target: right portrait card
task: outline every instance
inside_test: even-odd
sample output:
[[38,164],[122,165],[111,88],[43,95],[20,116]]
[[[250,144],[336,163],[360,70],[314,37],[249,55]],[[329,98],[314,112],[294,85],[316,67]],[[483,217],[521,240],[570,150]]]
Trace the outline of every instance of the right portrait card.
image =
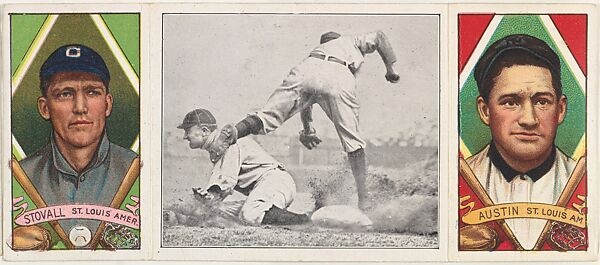
[[[521,11],[487,12],[458,11],[454,14],[456,21],[456,78],[458,105],[458,154],[455,208],[457,213],[456,244],[459,255],[475,257],[503,253],[534,256],[539,259],[549,259],[556,253],[562,256],[577,255],[580,260],[595,251],[594,216],[591,198],[595,197],[589,179],[590,166],[595,154],[590,148],[591,112],[595,105],[590,99],[590,81],[595,73],[589,69],[593,61],[590,43],[595,39],[590,33],[593,18],[584,8],[573,12],[524,12],[522,7]],[[549,252],[550,256],[535,254],[535,252]]]

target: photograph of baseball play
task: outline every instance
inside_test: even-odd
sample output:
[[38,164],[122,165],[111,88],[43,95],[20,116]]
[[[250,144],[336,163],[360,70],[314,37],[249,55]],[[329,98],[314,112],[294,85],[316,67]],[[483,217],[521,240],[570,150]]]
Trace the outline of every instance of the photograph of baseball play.
[[162,105],[161,231],[163,248],[244,246],[249,247],[413,248],[438,249],[439,217],[439,163],[440,15],[343,14],[163,14]]

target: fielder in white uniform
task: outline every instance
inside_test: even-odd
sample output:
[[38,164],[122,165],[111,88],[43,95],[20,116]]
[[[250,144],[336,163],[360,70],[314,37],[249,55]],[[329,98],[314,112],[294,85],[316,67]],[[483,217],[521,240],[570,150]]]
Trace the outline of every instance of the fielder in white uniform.
[[395,83],[399,81],[399,76],[394,68],[396,57],[386,35],[381,31],[363,34],[344,36],[334,32],[329,32],[322,35],[320,40],[321,44],[312,50],[302,62],[292,69],[281,85],[272,93],[267,102],[261,110],[251,114],[234,126],[230,125],[224,126],[222,133],[210,148],[212,160],[217,160],[227,147],[238,139],[250,134],[265,134],[275,130],[300,111],[304,129],[300,131],[300,141],[309,149],[316,147],[321,141],[316,135],[316,131],[312,126],[312,107],[315,103],[319,105],[334,124],[344,149],[348,154],[350,164],[356,182],[359,201],[359,207],[363,208],[367,199],[367,192],[365,183],[366,173],[366,159],[364,149],[366,144],[359,134],[359,102],[356,95],[356,84],[355,75],[362,65],[365,55],[378,51],[386,67],[385,78],[390,82]]
[[[490,127],[493,141],[481,151],[466,160],[492,200],[496,204],[518,202],[534,202],[555,204],[566,184],[575,166],[575,161],[566,155],[554,145],[557,128],[565,118],[567,107],[567,99],[562,93],[560,61],[556,53],[543,41],[528,35],[510,35],[499,40],[489,47],[476,65],[474,74],[480,94],[477,100],[478,109],[481,120]],[[533,248],[547,221],[538,219],[506,219],[507,223],[522,246],[526,249]]]
[[[227,212],[237,212],[240,220],[249,225],[272,224],[295,224],[309,222],[309,217],[304,214],[297,214],[285,210],[292,202],[296,194],[296,185],[290,174],[284,169],[282,165],[270,155],[253,139],[245,138],[232,145],[219,160],[215,162],[205,189],[196,192],[200,194],[213,203],[218,203],[235,190],[247,196],[246,200],[239,210],[227,209]],[[206,109],[197,109],[188,113],[183,122],[178,128],[185,130],[184,139],[189,141],[190,148],[195,148],[207,149],[219,134],[214,116]]]

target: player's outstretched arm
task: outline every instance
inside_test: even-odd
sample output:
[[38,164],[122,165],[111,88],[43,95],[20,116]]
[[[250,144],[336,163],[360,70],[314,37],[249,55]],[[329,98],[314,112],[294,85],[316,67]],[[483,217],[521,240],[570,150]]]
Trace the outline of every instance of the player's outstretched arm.
[[321,139],[316,136],[316,130],[312,126],[312,106],[306,108],[301,111],[301,120],[303,125],[303,129],[299,133],[299,140],[306,148],[310,150],[314,148],[321,143]]
[[386,34],[383,31],[379,30],[377,31],[368,33],[356,36],[356,44],[357,46],[363,54],[371,53],[376,50],[380,55],[384,63],[387,70],[385,76],[386,80],[392,83],[396,83],[399,81],[400,77],[397,70],[395,69],[395,65],[397,58]]
[[302,110],[300,115],[303,126],[304,131],[308,131],[306,132],[313,130],[311,125],[313,120],[312,117],[312,106],[308,106],[310,107],[305,108]]
[[383,31],[379,30],[376,34],[377,50],[381,57],[386,67],[387,72],[385,76],[386,80],[392,83],[396,83],[399,81],[400,77],[397,70],[395,68],[397,59],[392,47],[387,37]]
[[377,30],[375,36],[376,50],[377,50],[387,68],[395,63],[397,60],[396,56],[387,36],[383,31],[379,30]]

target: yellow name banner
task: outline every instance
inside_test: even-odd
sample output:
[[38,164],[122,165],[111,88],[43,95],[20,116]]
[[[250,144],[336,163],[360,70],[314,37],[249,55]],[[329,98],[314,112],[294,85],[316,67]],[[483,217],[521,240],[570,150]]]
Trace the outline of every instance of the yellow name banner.
[[582,228],[586,228],[586,216],[578,211],[553,205],[538,203],[510,203],[508,204],[500,204],[470,211],[461,218],[464,223],[469,224],[477,224],[504,219],[521,218],[532,218],[558,221]]

